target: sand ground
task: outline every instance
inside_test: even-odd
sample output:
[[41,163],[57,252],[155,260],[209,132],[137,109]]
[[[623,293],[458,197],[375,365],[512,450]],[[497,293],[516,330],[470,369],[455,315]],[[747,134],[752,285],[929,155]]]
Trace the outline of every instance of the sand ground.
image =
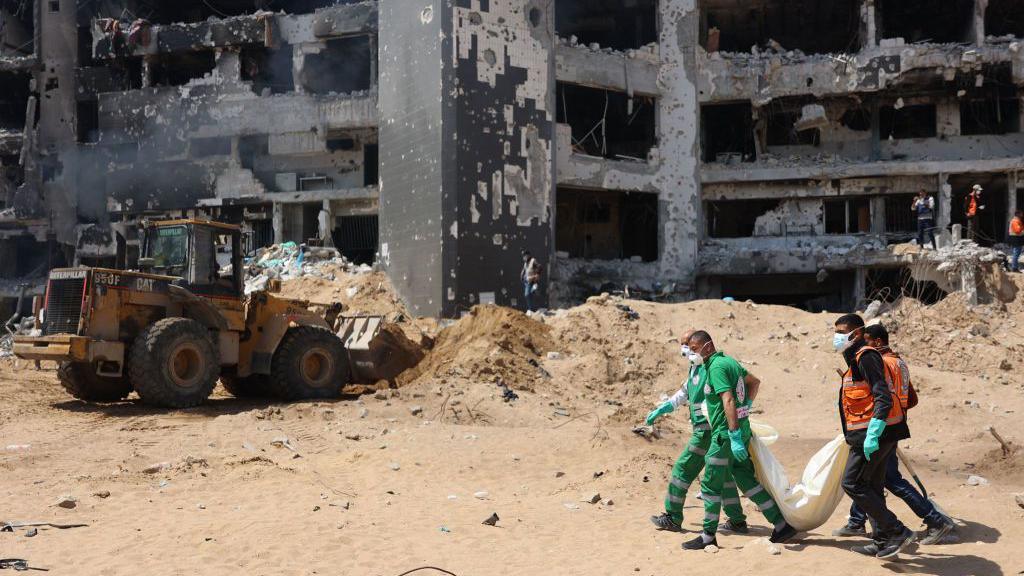
[[[264,575],[359,574],[393,576],[422,565],[439,566],[460,576],[492,574],[671,574],[709,572],[748,574],[864,574],[1006,575],[1024,573],[1024,512],[1013,495],[1024,491],[1020,453],[1004,459],[986,428],[993,425],[1010,442],[1024,442],[1021,350],[1016,327],[1024,318],[1017,308],[997,312],[986,324],[989,335],[952,335],[948,329],[915,328],[904,347],[923,401],[911,415],[912,439],[903,445],[937,501],[963,522],[958,543],[923,547],[890,563],[863,558],[847,550],[857,541],[834,539],[829,532],[845,521],[845,500],[829,522],[773,556],[753,541],[768,534],[767,522],[746,499],[754,534],[721,536],[718,554],[682,551],[678,545],[691,535],[653,531],[647,517],[659,513],[671,464],[688,438],[683,414],[670,415],[662,424],[663,438],[648,442],[629,431],[680,380],[685,366],[674,338],[688,326],[706,327],[725,351],[733,354],[764,381],[756,415],[782,433],[773,450],[795,477],[809,456],[837,434],[835,369],[841,360],[829,350],[831,314],[811,314],[783,307],[703,302],[669,305],[621,301],[640,315],[633,321],[612,301],[584,305],[537,323],[519,315],[492,318],[478,331],[465,328],[453,359],[428,358],[431,367],[399,390],[329,402],[284,404],[232,398],[220,389],[206,406],[178,412],[152,409],[136,403],[90,404],[71,399],[59,386],[51,365],[38,372],[28,362],[3,361],[0,371],[0,521],[86,523],[86,527],[0,533],[0,557],[19,557],[54,574],[244,574]],[[986,347],[964,362],[943,366],[942,347]],[[702,512],[690,494],[684,527],[698,531]],[[499,337],[522,330],[536,337],[528,348]],[[900,501],[892,507],[912,528],[920,523]],[[519,400],[504,402],[496,380],[511,385]],[[54,505],[63,494],[78,498],[73,510]],[[894,314],[887,319],[908,326],[921,317]],[[985,477],[987,485],[966,485],[971,473]],[[494,527],[480,523],[494,512],[501,518]],[[596,505],[582,501],[596,492],[604,500]]]

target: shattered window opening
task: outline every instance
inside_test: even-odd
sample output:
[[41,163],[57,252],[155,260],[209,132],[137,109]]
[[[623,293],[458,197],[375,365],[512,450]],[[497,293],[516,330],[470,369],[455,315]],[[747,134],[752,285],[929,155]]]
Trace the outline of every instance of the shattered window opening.
[[557,88],[557,122],[570,125],[572,129],[572,144],[574,152],[607,158],[647,162],[649,151],[656,145],[656,100],[652,97],[635,95],[632,99],[625,93],[592,88],[559,82]]
[[618,50],[636,49],[658,41],[657,18],[658,0],[555,0],[555,29],[558,36],[565,38],[576,37],[579,42],[585,45],[596,44],[603,48]]
[[828,199],[824,200],[825,233],[831,235],[842,235],[866,233],[870,231],[871,219],[870,201],[868,197],[853,197],[840,199]]
[[0,56],[13,57],[32,55],[34,51],[34,2],[27,0],[6,0],[0,4]]
[[704,162],[713,163],[753,162],[756,158],[753,115],[751,103],[703,105],[701,109],[701,145],[704,152]]
[[885,106],[880,108],[880,139],[891,139],[935,138],[937,134],[936,104],[919,104],[917,105],[907,105],[897,108],[893,105]]
[[986,35],[999,37],[1003,36],[1024,37],[1024,0],[988,0],[984,21],[984,27]]
[[330,40],[326,42],[320,52],[305,55],[304,60],[299,76],[299,82],[308,92],[316,94],[344,94],[369,90],[373,82],[371,77],[372,61],[376,57],[372,52],[369,36],[363,35]]
[[556,250],[566,252],[573,258],[601,260],[639,259],[645,262],[652,262],[658,259],[658,196],[650,193],[579,189],[559,187],[556,192]]
[[930,42],[935,43],[958,43],[967,42],[973,30],[974,0],[945,0],[938,2],[931,0],[877,0],[876,5],[881,39],[903,38],[906,43]]
[[797,49],[808,54],[857,52],[859,46],[860,10],[859,2],[852,0],[839,0],[824,2],[813,0],[764,0],[753,3],[738,2],[734,0],[707,0],[701,4],[702,16],[701,44],[708,52],[749,52],[754,46],[783,52]]
[[[908,239],[917,232],[917,213],[911,209],[916,193],[901,193],[899,194],[886,194],[884,198],[885,206],[885,233],[896,234]],[[928,192],[929,196],[936,200],[936,212],[938,209],[937,201],[935,192]]]
[[277,94],[293,92],[295,88],[293,69],[293,50],[291,45],[285,44],[272,49],[261,47],[245,47],[240,50],[241,81],[253,82],[253,89],[256,94]]
[[768,212],[779,208],[781,201],[774,199],[753,199],[751,200],[728,200],[707,202],[705,206],[707,231],[707,235],[712,238],[746,238],[753,237],[757,219],[762,215]]
[[211,73],[216,68],[215,53],[211,50],[202,50],[193,52],[165,54],[149,57],[151,86],[179,86],[187,84],[191,81],[202,78]]

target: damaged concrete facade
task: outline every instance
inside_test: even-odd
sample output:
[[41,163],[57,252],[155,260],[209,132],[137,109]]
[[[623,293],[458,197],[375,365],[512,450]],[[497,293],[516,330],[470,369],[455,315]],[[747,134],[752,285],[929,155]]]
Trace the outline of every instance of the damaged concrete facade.
[[735,2],[731,0],[385,0],[373,1],[299,0],[283,4],[265,0],[3,0],[0,4],[0,201],[0,262],[4,262],[0,297],[13,298],[25,282],[37,290],[49,267],[74,264],[129,265],[137,251],[136,224],[143,218],[195,215],[243,224],[250,248],[287,240],[332,242],[354,260],[378,260],[415,313],[453,317],[482,301],[522,306],[521,251],[530,250],[546,268],[541,304],[561,305],[613,287],[685,298],[733,296],[819,308],[850,307],[872,296],[913,258],[888,247],[914,236],[910,197],[922,188],[935,197],[940,229],[964,222],[959,203],[972,183],[988,191],[982,241],[1002,242],[1009,213],[1023,204],[1024,137],[1020,119],[1024,65],[1024,4],[1016,0],[953,0],[937,10],[931,3],[872,0]]

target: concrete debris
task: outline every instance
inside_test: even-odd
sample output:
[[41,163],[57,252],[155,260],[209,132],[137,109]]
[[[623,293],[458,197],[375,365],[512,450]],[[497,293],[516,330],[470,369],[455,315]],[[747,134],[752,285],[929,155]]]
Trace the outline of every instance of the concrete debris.
[[969,486],[984,486],[989,484],[989,481],[985,478],[980,476],[974,475],[970,475],[965,483]]
[[246,294],[266,288],[271,279],[289,280],[309,276],[334,280],[339,273],[361,274],[372,272],[372,267],[364,264],[356,265],[347,260],[336,248],[326,247],[313,247],[293,242],[287,242],[259,249],[254,256],[246,262],[246,275],[245,290]]
[[499,516],[495,513],[492,513],[489,517],[482,522],[482,524],[491,526],[495,526],[499,520]]
[[67,509],[72,509],[76,508],[78,501],[74,496],[68,495],[62,495],[56,500],[55,506]]
[[595,504],[601,501],[601,497],[600,493],[595,492],[584,496],[580,501],[586,502],[591,504]]

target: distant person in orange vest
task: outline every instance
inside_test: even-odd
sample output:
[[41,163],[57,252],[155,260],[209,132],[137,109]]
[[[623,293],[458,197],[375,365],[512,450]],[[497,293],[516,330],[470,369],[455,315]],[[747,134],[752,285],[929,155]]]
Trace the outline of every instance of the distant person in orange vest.
[[1019,260],[1024,246],[1024,211],[1016,210],[1013,217],[1010,222],[1009,226],[1007,242],[1011,249],[1011,253],[1010,268],[1012,272],[1020,272]]
[[979,211],[985,209],[985,205],[981,203],[982,201],[981,194],[983,190],[981,185],[975,184],[970,192],[965,199],[964,206],[964,211],[967,223],[967,239],[976,242],[979,225]]
[[850,450],[842,481],[843,489],[872,522],[871,544],[851,548],[855,552],[884,559],[893,557],[915,541],[916,535],[900,521],[885,504],[884,487],[888,460],[895,451],[898,442],[910,437],[900,399],[890,385],[881,353],[866,344],[863,318],[856,314],[846,314],[836,320],[833,346],[842,356],[847,366],[841,382],[839,408],[843,433]]
[[[895,452],[886,461],[885,489],[905,502],[917,516],[922,519],[928,530],[920,534],[921,544],[937,544],[942,542],[948,534],[954,530],[955,526],[952,520],[937,510],[926,495],[922,495],[899,471],[898,459]],[[906,410],[913,408],[918,404],[918,398],[911,381],[909,369],[905,361],[889,347],[889,333],[881,323],[865,326],[864,337],[866,344],[879,352],[882,356],[887,375],[896,391],[902,407]],[[850,509],[848,524],[832,532],[836,536],[865,536],[866,515],[855,502]]]

